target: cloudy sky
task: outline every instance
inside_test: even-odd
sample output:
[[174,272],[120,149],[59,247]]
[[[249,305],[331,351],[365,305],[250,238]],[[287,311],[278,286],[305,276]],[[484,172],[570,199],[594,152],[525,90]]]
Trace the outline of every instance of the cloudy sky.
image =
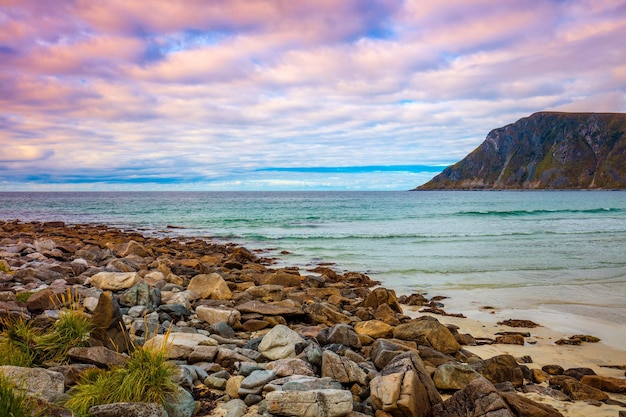
[[421,184],[477,147],[490,131],[541,110],[626,112],[626,0],[85,0],[0,0],[0,190],[199,190],[408,189]]

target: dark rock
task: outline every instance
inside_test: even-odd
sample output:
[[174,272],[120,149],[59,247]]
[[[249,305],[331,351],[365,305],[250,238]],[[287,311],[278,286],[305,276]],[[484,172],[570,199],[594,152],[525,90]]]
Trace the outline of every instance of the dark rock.
[[124,325],[122,315],[118,304],[110,291],[106,291],[101,294],[99,298],[98,304],[92,316],[92,323],[94,327],[90,335],[91,339],[90,344],[93,346],[102,346],[120,353],[129,351],[130,345],[130,337]]
[[566,376],[570,376],[575,378],[580,381],[585,375],[596,375],[595,371],[593,369],[589,368],[570,368],[566,370],[562,373],[562,374]]
[[626,379],[594,375],[586,375],[581,378],[581,383],[589,386],[606,392],[617,393],[626,393]]
[[479,378],[472,381],[463,389],[458,391],[443,403],[434,405],[433,410],[433,417],[514,417],[507,405],[495,388],[486,378]]
[[116,352],[103,346],[95,346],[93,347],[78,347],[72,348],[68,351],[68,355],[71,360],[78,362],[92,364],[100,367],[107,368],[124,365],[128,361],[128,356]]
[[362,346],[358,336],[353,327],[347,324],[336,324],[334,326],[324,329],[318,333],[317,338],[318,342],[323,346],[335,343],[359,350]]
[[482,362],[472,363],[472,367],[490,381],[491,383],[496,384],[502,382],[509,381],[516,387],[522,387],[524,378],[522,371],[512,355],[498,355],[483,361]]
[[553,407],[549,405],[539,403],[513,392],[501,392],[500,394],[514,414],[514,415],[522,417],[563,417],[563,415]]

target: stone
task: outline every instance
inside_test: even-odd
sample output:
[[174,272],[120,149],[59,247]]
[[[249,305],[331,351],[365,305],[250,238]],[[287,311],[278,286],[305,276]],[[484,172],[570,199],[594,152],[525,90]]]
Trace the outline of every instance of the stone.
[[332,326],[339,323],[351,323],[352,319],[338,310],[337,307],[325,302],[321,302],[319,303],[314,303],[306,305],[305,311],[310,321],[314,324],[323,324],[328,326]]
[[245,402],[239,399],[233,399],[222,405],[221,407],[225,412],[224,417],[241,417],[246,414],[248,408]]
[[61,300],[61,296],[57,294],[50,289],[45,289],[31,294],[26,303],[28,310],[32,312],[40,312],[46,310],[53,310],[57,309],[62,305]]
[[340,344],[357,350],[361,349],[362,346],[359,338],[353,327],[347,324],[340,323],[324,329],[319,332],[317,336],[317,339],[321,346],[332,344]]
[[375,409],[396,416],[426,417],[431,415],[434,406],[442,402],[441,398],[428,372],[424,366],[420,358],[414,350],[400,354],[393,359],[381,370],[380,374],[371,380],[370,385],[372,403]]
[[95,417],[168,417],[168,415],[164,408],[160,404],[150,403],[112,403],[93,406],[89,410],[89,415]]
[[328,377],[316,378],[309,378],[305,377],[294,380],[286,381],[282,386],[282,390],[287,391],[291,390],[302,391],[314,390],[327,389],[343,389],[342,384],[338,381],[334,379]]
[[505,402],[492,384],[486,378],[479,378],[472,381],[463,389],[455,393],[444,402],[433,406],[433,417],[515,417],[509,410]]
[[370,292],[365,301],[365,307],[371,308],[376,311],[381,305],[386,304],[393,310],[398,313],[402,314],[403,312],[401,307],[398,301],[396,296],[395,291],[380,287]]
[[6,366],[0,366],[0,375],[2,375],[16,386],[23,390],[27,395],[44,399],[48,402],[53,403],[61,398],[64,392],[64,377],[61,373],[42,368],[28,368],[8,365]]
[[549,374],[544,371],[540,369],[531,369],[532,379],[533,377],[533,382],[537,383],[541,383],[549,380],[550,376]]
[[494,384],[509,381],[517,388],[522,386],[524,378],[522,370],[512,355],[498,355],[481,362],[472,363],[472,367],[478,372]]
[[100,289],[105,290],[117,291],[130,288],[141,280],[140,275],[136,272],[99,272],[91,277],[89,281],[91,285]]
[[286,326],[282,325],[277,325],[264,336],[258,347],[258,351],[264,355],[268,359],[273,360],[290,358],[296,356],[295,349],[296,344],[304,342],[304,339],[295,332]]
[[267,274],[261,276],[259,284],[262,285],[278,285],[284,287],[299,287],[301,283],[302,277],[298,274],[292,273],[288,273],[283,271],[279,271],[275,273]]
[[253,300],[237,305],[236,308],[242,313],[255,313],[267,316],[302,316],[304,313],[301,307],[289,306],[263,302],[258,300]]
[[564,375],[573,377],[580,381],[585,375],[596,375],[595,371],[593,369],[589,368],[579,367],[581,368],[570,368],[564,371],[563,374]]
[[397,316],[398,313],[392,309],[389,305],[385,303],[378,306],[378,307],[374,313],[374,318],[387,324],[392,326],[396,326],[401,323]]
[[265,320],[249,319],[242,323],[242,326],[243,330],[250,332],[255,332],[265,328],[269,326],[270,324],[269,322]]
[[226,387],[227,381],[226,379],[217,377],[210,375],[203,380],[204,385],[208,387],[209,388],[224,391]]
[[573,401],[605,401],[609,399],[609,396],[604,392],[599,389],[584,384],[574,378],[565,376],[553,376],[549,381],[550,385],[560,387],[561,391],[570,397]]
[[218,352],[218,347],[214,346],[198,345],[194,349],[188,356],[188,363],[207,362],[212,362],[215,358]]
[[393,327],[388,324],[378,320],[370,320],[356,323],[354,327],[357,334],[362,335],[366,335],[375,339],[381,338],[385,338],[390,337],[393,333]]
[[78,362],[92,364],[104,368],[110,368],[116,366],[123,366],[128,360],[128,356],[114,351],[103,346],[95,346],[93,347],[75,347],[68,350],[68,355],[71,360]]
[[275,391],[266,393],[267,411],[273,415],[288,416],[311,417],[338,417],[343,416],[349,413],[353,410],[353,403],[351,391],[330,389],[328,390],[292,391]]
[[190,281],[187,288],[188,290],[196,292],[201,298],[223,300],[230,300],[232,297],[232,293],[223,277],[217,273],[212,273],[208,274],[200,274],[193,277]]
[[437,367],[433,379],[436,387],[441,390],[459,390],[464,388],[473,380],[481,377],[481,375],[473,369],[469,364],[446,363]]
[[626,393],[626,379],[594,375],[586,375],[581,378],[581,383],[589,386],[606,392],[615,393]]
[[311,364],[299,358],[289,358],[287,359],[281,359],[271,362],[266,365],[266,369],[274,371],[278,377],[283,377],[293,375],[300,375],[311,376],[315,375],[315,370]]
[[84,373],[84,372],[88,370],[97,369],[97,365],[80,363],[78,364],[74,364],[60,365],[47,368],[51,371],[59,372],[63,375],[64,379],[64,385],[67,387],[75,385],[80,379]]
[[255,370],[249,375],[241,382],[240,391],[241,393],[241,389],[247,389],[254,390],[259,389],[259,393],[265,385],[276,378],[276,373],[272,370]]
[[167,349],[168,358],[173,359],[184,358],[188,358],[191,353],[201,344],[211,346],[217,345],[217,342],[209,337],[198,333],[191,333],[173,332],[168,335],[156,335],[145,342],[145,346],[150,347],[159,347],[165,344]]
[[523,336],[518,334],[513,334],[509,335],[497,336],[494,343],[501,344],[523,345],[524,345],[525,341]]
[[361,385],[367,385],[367,375],[356,363],[329,350],[324,350],[322,357],[322,362],[321,377],[329,377],[338,381],[344,384],[357,383]]
[[241,386],[242,381],[246,378],[242,375],[238,375],[232,377],[227,380],[225,389],[225,393],[231,398],[238,398],[239,396],[238,392]]
[[93,329],[90,333],[90,346],[102,346],[120,353],[127,352],[130,346],[130,337],[124,324],[122,315],[118,304],[115,298],[110,291],[106,291],[100,294],[97,305],[93,313],[92,318]]
[[129,307],[141,305],[141,306],[145,306],[151,309],[156,308],[160,301],[160,296],[156,296],[152,292],[150,287],[145,281],[140,281],[124,292],[119,298],[120,304]]
[[561,375],[564,373],[564,369],[562,366],[558,365],[544,365],[541,369],[549,375]]
[[372,361],[377,369],[381,370],[394,358],[399,355],[408,350],[407,348],[403,346],[384,339],[378,339],[372,344],[372,348],[370,354]]
[[511,392],[501,392],[500,394],[510,408],[515,416],[532,417],[564,417],[561,413],[553,407],[549,405],[536,402],[524,396]]
[[218,306],[220,307],[214,307],[202,305],[195,308],[198,318],[212,325],[222,322],[226,323],[231,326],[233,326],[241,322],[241,314],[239,310],[233,308]]
[[448,328],[436,320],[423,320],[417,319],[400,325],[395,328],[393,332],[394,338],[416,341],[420,345],[424,345],[429,346],[443,353],[450,354],[460,351],[461,347],[453,335]]
[[168,417],[191,417],[195,409],[195,401],[191,393],[190,393],[180,386],[175,386],[174,391],[166,395],[165,407]]

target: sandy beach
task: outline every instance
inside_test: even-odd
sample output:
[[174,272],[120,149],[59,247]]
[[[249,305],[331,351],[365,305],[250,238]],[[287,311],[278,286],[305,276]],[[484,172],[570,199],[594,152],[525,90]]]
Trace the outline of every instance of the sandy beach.
[[[476,346],[464,346],[467,350],[483,358],[487,358],[503,354],[509,354],[515,357],[530,356],[533,362],[525,365],[532,369],[540,369],[546,365],[559,365],[566,369],[583,367],[592,369],[599,375],[624,379],[626,364],[626,349],[617,347],[602,340],[597,343],[583,343],[577,346],[555,344],[557,340],[573,336],[571,327],[580,328],[576,323],[568,323],[568,318],[554,314],[544,314],[539,311],[499,311],[495,312],[474,310],[461,312],[468,318],[460,318],[419,312],[419,308],[406,306],[404,311],[412,317],[417,317],[425,314],[435,317],[444,324],[452,324],[459,327],[459,333],[468,333],[477,338],[494,338],[497,332],[523,331],[531,333],[524,345],[495,344]],[[615,417],[625,408],[615,405],[591,405],[583,401],[568,402],[556,400],[548,396],[531,393],[522,395],[539,402],[549,404],[568,417]],[[496,323],[507,319],[518,319],[531,320],[542,326],[528,329],[510,327]],[[616,340],[624,336],[623,328],[614,325],[611,330],[615,332]],[[612,399],[626,403],[626,394],[608,394]],[[607,323],[598,323],[604,332],[609,331]],[[547,317],[543,323],[541,319]]]

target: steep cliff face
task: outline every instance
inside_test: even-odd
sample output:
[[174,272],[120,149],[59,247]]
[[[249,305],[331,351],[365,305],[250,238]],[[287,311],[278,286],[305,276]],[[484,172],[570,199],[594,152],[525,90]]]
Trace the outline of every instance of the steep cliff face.
[[606,113],[570,113],[540,112],[506,126],[491,131],[484,142],[461,161],[447,168],[428,182],[418,187],[417,190],[454,189],[626,189],[626,114]]

